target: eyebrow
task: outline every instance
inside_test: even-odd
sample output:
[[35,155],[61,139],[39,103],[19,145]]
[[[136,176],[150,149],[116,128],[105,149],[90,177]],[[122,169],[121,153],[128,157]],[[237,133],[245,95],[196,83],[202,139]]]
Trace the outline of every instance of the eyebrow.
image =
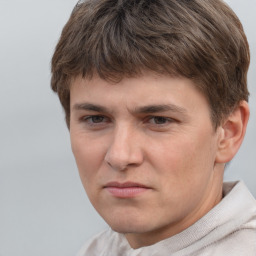
[[[187,110],[186,109],[173,104],[157,104],[155,105],[148,105],[139,107],[135,107],[133,111],[130,111],[138,114],[147,114],[152,113],[165,112],[169,111],[174,112],[180,114],[187,114]],[[90,103],[76,103],[72,108],[72,110],[84,110],[97,112],[106,113],[112,112],[111,110],[110,112],[107,108],[103,106]]]
[[169,111],[178,113],[182,114],[186,114],[187,112],[187,110],[186,109],[173,104],[162,104],[158,105],[152,105],[144,106],[136,108],[135,107],[135,112],[139,114],[146,113],[152,113],[165,112]]
[[107,108],[106,108],[102,106],[89,103],[76,103],[78,104],[74,104],[74,107],[73,105],[72,110],[85,110],[99,112],[108,112]]

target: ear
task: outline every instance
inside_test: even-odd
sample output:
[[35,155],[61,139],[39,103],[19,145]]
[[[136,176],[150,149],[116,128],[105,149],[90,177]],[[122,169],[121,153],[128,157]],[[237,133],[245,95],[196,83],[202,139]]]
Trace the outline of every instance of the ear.
[[248,103],[245,101],[241,101],[237,107],[225,120],[220,127],[218,127],[219,131],[218,144],[218,148],[216,158],[216,163],[226,163],[230,161],[235,155],[239,149],[244,137],[250,113]]

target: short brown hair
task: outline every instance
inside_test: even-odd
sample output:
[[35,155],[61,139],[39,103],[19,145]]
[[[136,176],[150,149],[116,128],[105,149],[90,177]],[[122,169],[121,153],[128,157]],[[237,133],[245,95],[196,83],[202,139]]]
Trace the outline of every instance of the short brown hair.
[[144,69],[173,76],[180,76],[192,79],[208,100],[211,110],[211,117],[215,128],[220,124],[221,120],[233,110],[242,99],[248,101],[247,78],[247,73],[250,61],[249,46],[241,24],[238,18],[230,8],[221,0],[90,0],[78,2],[63,30],[52,59],[52,74],[51,85],[53,90],[58,93],[62,105],[66,114],[66,121],[69,126],[70,118],[70,93],[69,89],[72,79],[79,75],[86,77],[91,77],[96,74],[104,79],[116,82],[120,81],[123,77],[139,76]]

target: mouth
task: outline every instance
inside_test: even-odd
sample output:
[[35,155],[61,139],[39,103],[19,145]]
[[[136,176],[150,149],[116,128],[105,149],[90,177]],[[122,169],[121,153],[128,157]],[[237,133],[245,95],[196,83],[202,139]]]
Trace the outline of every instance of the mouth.
[[122,183],[116,182],[108,182],[103,188],[107,190],[112,196],[119,198],[132,198],[140,195],[152,189],[149,187],[139,183],[129,182]]

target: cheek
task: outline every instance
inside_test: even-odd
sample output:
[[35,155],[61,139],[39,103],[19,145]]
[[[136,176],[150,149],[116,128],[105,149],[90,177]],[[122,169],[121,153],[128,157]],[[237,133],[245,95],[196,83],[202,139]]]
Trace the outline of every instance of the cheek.
[[[150,157],[148,158],[152,160],[152,164],[158,171],[165,170],[163,174],[164,176],[169,174],[171,175],[175,175],[179,176],[183,170],[186,170],[185,165],[192,164],[191,159],[193,162],[193,156],[191,155],[194,151],[194,145],[189,141],[184,138],[179,139],[179,138],[174,139],[170,138],[162,141],[159,143],[155,143],[152,148],[154,149],[149,152]],[[167,173],[166,170],[170,170]]]
[[209,139],[207,144],[197,141],[194,142],[189,140],[179,140],[180,143],[172,143],[172,147],[170,144],[162,144],[162,149],[158,148],[157,147],[152,156],[155,160],[154,165],[154,169],[157,174],[156,177],[158,188],[162,196],[158,202],[161,207],[168,207],[165,202],[169,202],[171,212],[174,204],[177,212],[183,214],[193,208],[200,200],[206,190],[212,175],[212,152]]
[[93,180],[97,173],[97,169],[98,171],[104,160],[104,150],[100,143],[93,143],[81,135],[73,136],[71,134],[71,141],[72,149],[76,162],[79,171],[80,177],[85,188],[86,186],[87,188],[87,183],[89,183]]
[[[181,137],[177,137],[172,139],[166,140],[154,145],[154,149],[150,152],[150,156],[151,162],[155,170],[160,174],[159,177],[162,177],[164,183],[171,184],[171,186],[179,191],[181,189],[183,190],[187,188],[191,185],[200,183],[202,180],[206,179],[210,172],[213,167],[214,161],[214,151],[212,141],[206,138],[205,134],[201,133],[201,135],[195,136],[188,136],[184,135]],[[191,138],[196,138],[192,140]]]

